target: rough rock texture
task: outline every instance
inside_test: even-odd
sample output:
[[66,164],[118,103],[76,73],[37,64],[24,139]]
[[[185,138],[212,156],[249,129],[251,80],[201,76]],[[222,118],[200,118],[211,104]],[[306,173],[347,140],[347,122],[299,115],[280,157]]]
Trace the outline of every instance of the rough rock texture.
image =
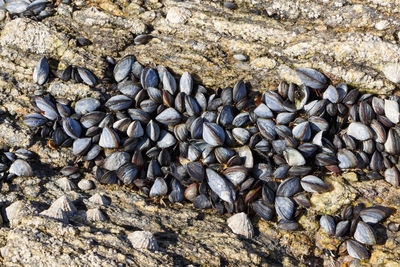
[[[293,70],[297,67],[315,68],[327,74],[336,83],[344,81],[363,90],[383,94],[396,93],[400,76],[399,14],[400,2],[387,0],[373,1],[340,0],[290,1],[282,0],[236,1],[237,8],[233,10],[224,7],[222,1],[112,1],[94,0],[90,1],[77,1],[71,6],[59,3],[56,15],[39,22],[24,18],[13,19],[0,13],[0,145],[29,148],[40,156],[41,163],[34,166],[35,177],[14,179],[11,184],[3,183],[0,189],[0,201],[4,219],[6,206],[21,199],[25,206],[11,222],[6,221],[0,231],[1,265],[25,265],[114,266],[118,264],[137,265],[185,265],[189,264],[226,265],[288,265],[330,266],[350,261],[341,248],[342,241],[328,236],[318,226],[318,216],[324,213],[335,215],[345,204],[362,202],[368,205],[377,204],[400,208],[400,190],[383,181],[357,181],[356,174],[326,179],[335,190],[311,197],[312,207],[298,218],[303,230],[293,233],[277,229],[276,223],[266,222],[250,216],[255,227],[255,238],[247,240],[233,234],[226,224],[226,217],[211,211],[197,211],[188,204],[180,205],[153,203],[140,194],[126,187],[96,185],[95,190],[62,192],[55,182],[61,177],[57,170],[73,160],[70,150],[52,150],[46,143],[31,139],[32,132],[22,123],[21,117],[29,112],[29,96],[37,90],[46,90],[57,96],[75,101],[86,96],[98,98],[109,89],[100,84],[93,90],[84,85],[70,82],[50,81],[43,88],[32,83],[33,67],[41,56],[48,56],[52,67],[61,69],[71,64],[87,67],[101,79],[106,64],[105,56],[121,57],[131,53],[143,64],[163,64],[177,74],[187,71],[193,73],[196,80],[213,89],[232,85],[242,78],[249,82],[254,90],[267,90],[276,87],[280,79],[301,83]],[[400,261],[400,234],[387,231],[372,252],[369,265],[394,264]],[[40,215],[52,202],[65,193],[78,208],[78,213],[70,218],[70,224],[66,225]],[[85,211],[91,207],[87,199],[98,191],[111,199],[111,206],[100,207],[109,219],[104,222],[88,223],[85,219]],[[145,230],[154,233],[160,248],[157,252],[133,249],[127,239],[129,233],[137,230]],[[146,45],[133,45],[134,36],[148,32],[153,38]],[[89,39],[94,43],[86,47],[77,47],[76,40],[80,35]],[[399,214],[397,210],[383,225],[393,222],[400,223]],[[242,54],[248,57],[248,61],[235,61],[234,54]],[[86,179],[94,179],[88,173]]]

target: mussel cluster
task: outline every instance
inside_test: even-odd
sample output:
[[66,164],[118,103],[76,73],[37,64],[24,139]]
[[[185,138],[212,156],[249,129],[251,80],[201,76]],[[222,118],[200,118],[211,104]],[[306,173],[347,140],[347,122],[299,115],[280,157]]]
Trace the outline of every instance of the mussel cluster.
[[10,149],[6,148],[0,149],[0,180],[9,180],[17,176],[33,176],[33,171],[29,161],[31,161],[35,158],[35,154],[29,150],[23,149],[19,149],[13,152],[8,150]]
[[28,17],[39,20],[49,16],[54,13],[54,8],[51,2],[46,0],[37,0],[33,1],[27,0],[0,0],[0,9],[4,9],[8,11],[11,16],[19,16]]
[[[326,192],[332,188],[321,179],[326,172],[338,173],[348,169],[356,169],[364,176],[370,179],[384,178],[395,186],[399,186],[398,156],[400,149],[399,129],[399,99],[395,96],[385,100],[370,94],[361,95],[357,89],[349,89],[345,83],[334,87],[326,76],[316,70],[301,68],[295,70],[304,84],[300,86],[281,82],[277,91],[251,92],[243,81],[237,82],[233,88],[228,87],[214,91],[194,82],[191,75],[186,71],[178,80],[164,67],[144,67],[129,54],[116,63],[111,59],[107,59],[112,75],[103,79],[111,84],[108,98],[104,101],[92,98],[83,98],[72,105],[65,99],[55,99],[50,95],[34,96],[32,100],[34,113],[24,116],[25,123],[44,138],[48,138],[52,147],[72,147],[73,152],[82,163],[81,167],[93,170],[95,176],[100,183],[133,185],[150,197],[167,197],[172,202],[191,201],[196,208],[205,209],[213,207],[220,213],[236,213],[252,211],[265,220],[274,220],[277,214],[279,221],[278,226],[285,230],[297,230],[301,226],[295,221],[301,211],[312,206],[309,200],[310,194]],[[89,70],[78,67],[69,67],[62,71],[54,71],[56,77],[95,86],[96,80]],[[48,80],[50,74],[48,61],[43,57],[36,66],[33,77],[35,82],[42,85]]]
[[378,205],[365,208],[367,207],[360,203],[354,207],[350,205],[344,207],[339,216],[322,215],[320,219],[320,225],[328,234],[342,239],[346,239],[346,248],[349,255],[354,258],[361,260],[367,260],[369,257],[369,252],[363,245],[371,246],[377,244],[379,239],[374,228],[379,223],[388,217],[393,211],[392,209]]

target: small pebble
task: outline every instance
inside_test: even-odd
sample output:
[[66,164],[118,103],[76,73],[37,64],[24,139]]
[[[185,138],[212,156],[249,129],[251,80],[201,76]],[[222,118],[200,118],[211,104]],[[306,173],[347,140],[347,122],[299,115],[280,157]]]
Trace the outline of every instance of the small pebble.
[[78,47],[87,46],[92,44],[92,43],[89,39],[82,37],[78,37],[77,39],[76,37],[77,45]]
[[81,190],[86,191],[93,189],[95,185],[94,185],[93,181],[85,179],[81,179],[83,180],[79,181],[78,186]]
[[375,24],[375,28],[378,30],[383,30],[387,28],[389,26],[389,22],[385,20],[382,20],[380,21]]
[[24,203],[21,201],[16,201],[10,205],[5,209],[5,213],[6,215],[8,220],[11,221],[15,218],[16,218],[18,214],[21,210],[23,207]]
[[233,2],[228,1],[224,2],[224,7],[229,9],[233,10],[237,8],[237,5]]
[[3,21],[5,19],[6,15],[6,14],[5,10],[1,9],[0,10],[0,21]]
[[192,14],[188,9],[176,7],[173,7],[168,10],[166,18],[168,22],[172,23],[173,24],[182,24],[186,22],[187,20]]
[[236,54],[232,57],[236,60],[239,61],[247,61],[248,59],[249,58],[245,55],[241,54]]
[[38,89],[40,90],[35,90],[34,93],[35,96],[41,96],[45,94],[45,91],[43,90]]
[[388,225],[388,229],[393,232],[398,232],[400,229],[400,224],[394,223],[395,222],[390,222]]
[[136,45],[146,44],[151,38],[151,36],[146,34],[141,34],[143,35],[137,35],[139,36],[135,37],[134,42]]

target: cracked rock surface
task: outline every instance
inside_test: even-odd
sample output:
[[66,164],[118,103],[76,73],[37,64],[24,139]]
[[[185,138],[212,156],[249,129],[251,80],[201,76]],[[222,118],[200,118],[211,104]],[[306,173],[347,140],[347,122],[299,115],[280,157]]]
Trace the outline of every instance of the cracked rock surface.
[[[301,84],[294,70],[297,67],[315,68],[328,75],[334,83],[345,82],[364,91],[380,94],[397,94],[400,77],[400,16],[400,2],[387,0],[375,1],[342,0],[338,1],[312,0],[297,1],[275,0],[235,1],[236,10],[225,8],[222,1],[124,1],[95,0],[91,1],[77,1],[70,5],[56,2],[56,14],[41,21],[3,16],[0,9],[0,146],[27,148],[37,153],[40,159],[33,167],[35,176],[18,178],[0,185],[0,202],[4,224],[0,229],[1,265],[62,266],[102,266],[159,265],[178,266],[191,264],[198,265],[331,266],[350,262],[346,253],[334,257],[340,249],[340,241],[327,235],[319,226],[317,215],[326,214],[336,215],[345,205],[353,203],[378,204],[397,209],[383,224],[386,230],[388,222],[400,223],[400,190],[381,180],[360,182],[355,173],[325,179],[335,190],[311,197],[312,207],[300,216],[301,231],[291,232],[280,230],[275,222],[266,222],[250,215],[255,231],[252,240],[237,236],[227,227],[226,218],[213,211],[196,210],[189,203],[173,205],[147,199],[144,195],[128,187],[99,185],[91,173],[85,173],[85,178],[95,182],[96,188],[87,191],[77,190],[65,192],[55,182],[62,177],[59,170],[74,160],[70,149],[53,150],[43,141],[32,139],[32,132],[22,123],[22,116],[30,112],[29,96],[41,89],[59,97],[65,97],[74,102],[84,97],[99,97],[109,89],[101,83],[93,89],[83,84],[53,80],[41,87],[32,82],[32,73],[37,60],[43,56],[49,58],[51,68],[63,69],[69,65],[85,66],[101,79],[106,65],[105,56],[111,56],[118,59],[128,54],[133,54],[140,63],[155,66],[161,63],[178,75],[188,70],[197,81],[212,89],[233,85],[240,79],[248,80],[253,90],[265,91],[276,88],[280,79]],[[385,240],[374,247],[367,265],[396,265],[400,260],[400,232],[384,231]],[[38,214],[50,207],[55,200],[66,194],[79,211],[69,219],[69,225]],[[157,251],[134,249],[127,237],[132,231],[151,231],[160,245]],[[105,222],[88,222],[85,217],[86,209],[97,207],[108,217]],[[95,206],[87,199],[98,192],[112,201],[107,206]],[[14,217],[7,219],[6,207],[17,201],[22,201]],[[153,38],[144,45],[135,45],[133,41],[136,36],[146,33]],[[76,37],[85,37],[92,41],[91,45],[82,48],[77,45]],[[244,62],[233,59],[236,54],[244,54]]]

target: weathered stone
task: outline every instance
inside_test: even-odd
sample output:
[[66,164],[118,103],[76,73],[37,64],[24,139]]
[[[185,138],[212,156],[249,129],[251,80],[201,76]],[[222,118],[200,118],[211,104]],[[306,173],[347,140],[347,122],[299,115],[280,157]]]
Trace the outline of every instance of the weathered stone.
[[[363,90],[383,94],[392,93],[400,79],[398,60],[400,56],[398,27],[400,20],[392,11],[400,8],[396,1],[382,0],[370,5],[357,1],[303,1],[293,2],[281,0],[243,1],[232,11],[217,1],[135,1],[129,4],[122,1],[95,1],[74,1],[74,8],[66,3],[58,5],[56,14],[39,22],[25,18],[8,18],[2,21],[0,13],[0,109],[6,111],[0,115],[0,143],[16,147],[29,147],[32,133],[21,121],[20,117],[30,112],[29,97],[36,89],[75,101],[85,97],[100,98],[100,92],[107,92],[108,88],[101,83],[94,91],[86,85],[54,79],[40,88],[32,83],[33,67],[42,54],[49,57],[51,68],[64,68],[69,65],[86,67],[102,79],[106,65],[105,56],[110,55],[117,60],[132,53],[141,64],[164,65],[177,75],[187,71],[193,74],[194,79],[213,89],[233,86],[240,78],[249,81],[253,90],[267,90],[276,87],[280,79],[300,84],[295,67],[315,68],[327,75],[335,85],[343,81]],[[96,191],[111,198],[111,205],[102,207],[109,218],[107,222],[96,224],[96,229],[84,219],[86,209],[91,208],[88,191],[67,192],[69,198],[77,204],[78,211],[69,219],[73,224],[67,225],[38,215],[63,193],[55,184],[59,177],[48,167],[62,167],[75,159],[67,150],[55,150],[44,144],[35,144],[30,148],[37,153],[43,165],[34,170],[38,177],[19,179],[1,185],[0,200],[8,204],[34,197],[38,210],[33,212],[32,204],[6,227],[0,228],[1,265],[79,265],[83,266],[148,265],[220,265],[228,263],[232,265],[273,265],[278,263],[291,266],[311,263],[308,256],[313,254],[317,265],[335,265],[342,259],[333,259],[326,251],[337,251],[338,241],[317,233],[316,215],[337,213],[343,206],[359,198],[371,203],[378,202],[396,206],[400,203],[398,190],[383,181],[369,181],[357,182],[357,177],[345,177],[349,182],[342,182],[340,176],[331,179],[323,177],[332,187],[333,191],[311,195],[312,206],[299,217],[299,223],[305,229],[294,234],[279,230],[276,224],[259,220],[255,226],[257,234],[252,241],[236,238],[226,224],[226,218],[214,213],[197,211],[187,205],[182,206],[158,205],[147,200],[129,188],[124,187],[96,185]],[[161,250],[155,253],[134,250],[125,238],[132,229],[150,231],[160,239]],[[395,249],[399,239],[399,233],[389,233],[386,242],[371,251],[370,263],[391,265],[400,255]],[[152,34],[153,40],[145,45],[134,45],[133,40],[138,34]],[[76,47],[75,35],[89,38],[94,44],[87,47]],[[246,55],[250,60],[246,62],[234,61],[234,53]],[[391,220],[398,221],[396,212]]]
[[384,66],[383,70],[382,70],[384,74],[391,82],[395,83],[399,83],[400,81],[400,64],[398,63],[389,63]]
[[191,12],[185,8],[173,7],[168,10],[166,18],[170,23],[175,24],[181,24],[185,22],[191,16]]
[[0,45],[4,49],[7,47],[28,53],[45,55],[60,56],[64,53],[68,46],[68,40],[66,36],[40,22],[36,22],[25,18],[18,18],[7,23],[1,33],[0,40]]

